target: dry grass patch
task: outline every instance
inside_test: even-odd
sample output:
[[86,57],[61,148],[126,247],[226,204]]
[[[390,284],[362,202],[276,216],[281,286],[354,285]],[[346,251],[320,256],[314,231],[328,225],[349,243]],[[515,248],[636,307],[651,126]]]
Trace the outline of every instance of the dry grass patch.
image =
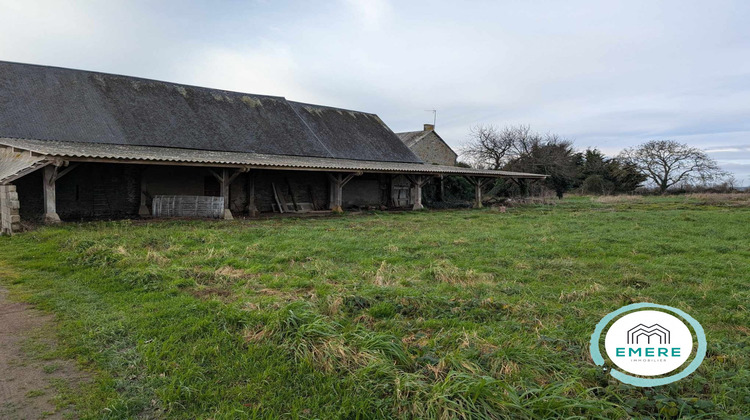
[[456,285],[466,285],[489,284],[494,280],[494,275],[487,273],[479,273],[472,269],[464,270],[456,266],[448,260],[438,260],[431,264],[428,273],[431,278],[436,281]]
[[698,193],[694,194],[686,194],[684,197],[688,200],[696,200],[703,204],[714,205],[719,204],[723,204],[734,207],[746,207],[750,206],[750,193],[735,193],[729,194],[707,193]]
[[[167,265],[170,261],[168,258],[162,255],[158,251],[148,250],[146,260],[151,263],[161,266]],[[118,247],[115,252],[122,255],[127,255],[127,252],[123,253],[119,250],[123,247]]]
[[232,279],[240,279],[255,278],[259,276],[258,274],[252,273],[242,269],[238,269],[230,266],[224,266],[214,271],[217,276],[225,277]]
[[611,196],[603,196],[591,197],[591,200],[596,203],[608,204],[627,203],[637,203],[646,201],[646,197],[638,195],[613,195]]
[[374,284],[378,286],[391,286],[395,284],[394,274],[395,270],[393,266],[389,265],[386,261],[382,261],[381,265],[375,273]]
[[231,290],[223,288],[215,287],[200,287],[198,288],[193,288],[189,290],[189,293],[195,297],[201,299],[207,299],[218,298],[223,301],[229,301],[233,294]]
[[559,299],[560,302],[572,302],[582,300],[593,294],[603,290],[603,286],[602,286],[597,283],[594,283],[588,287],[582,290],[575,290],[567,293],[561,292]]

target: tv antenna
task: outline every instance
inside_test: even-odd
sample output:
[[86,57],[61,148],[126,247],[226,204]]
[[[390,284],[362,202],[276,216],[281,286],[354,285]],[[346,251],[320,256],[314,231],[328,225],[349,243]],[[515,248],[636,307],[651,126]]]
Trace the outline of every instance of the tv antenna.
[[436,124],[436,118],[437,110],[435,109],[429,109],[424,111],[428,112],[432,112],[433,114],[433,126],[437,125]]

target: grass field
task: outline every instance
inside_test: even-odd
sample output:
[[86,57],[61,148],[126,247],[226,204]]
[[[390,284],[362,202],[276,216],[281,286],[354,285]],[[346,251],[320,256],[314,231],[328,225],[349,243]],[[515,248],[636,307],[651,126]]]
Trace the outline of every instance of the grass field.
[[[363,214],[325,218],[219,222],[186,221],[67,224],[0,239],[0,281],[15,297],[57,314],[62,356],[76,358],[93,373],[95,381],[65,395],[83,417],[243,418],[248,417],[327,418],[541,418],[563,416],[614,418],[645,417],[741,417],[750,412],[750,200],[707,196],[661,198],[567,199],[558,204],[509,208],[507,213],[484,210]],[[708,354],[701,368],[686,379],[663,387],[642,389],[618,383],[590,362],[588,340],[598,319],[625,304],[645,301],[680,307],[701,322],[708,336]]]

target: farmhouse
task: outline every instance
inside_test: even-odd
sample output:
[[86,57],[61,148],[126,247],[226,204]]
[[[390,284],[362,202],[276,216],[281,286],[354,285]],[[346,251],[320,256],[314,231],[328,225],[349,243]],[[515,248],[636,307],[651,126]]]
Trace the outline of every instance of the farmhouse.
[[[399,137],[410,149],[414,154],[427,164],[452,166],[456,165],[458,154],[436,133],[434,124],[424,124],[424,129],[420,131],[396,133]],[[395,203],[402,203],[413,204],[413,198],[416,193],[414,189],[405,177],[402,176],[393,178],[392,189],[393,199]],[[438,186],[437,190],[437,199],[442,200],[444,196],[444,177],[437,177]]]
[[401,140],[409,147],[411,151],[421,159],[424,163],[438,165],[455,166],[458,155],[437,133],[433,124],[424,124],[424,130],[420,131],[396,133]]
[[23,219],[51,223],[67,220],[192,215],[230,218],[234,215],[256,215],[261,212],[341,211],[352,207],[393,207],[405,204],[393,199],[394,178],[407,179],[413,193],[409,201],[411,208],[422,209],[421,190],[426,183],[446,175],[466,176],[476,187],[476,205],[481,207],[481,190],[486,180],[499,177],[541,179],[543,175],[452,167],[456,157],[446,152],[432,134],[414,143],[420,146],[411,150],[376,114],[295,102],[279,97],[240,93],[123,76],[45,66],[0,62],[0,210],[2,233],[12,233]]

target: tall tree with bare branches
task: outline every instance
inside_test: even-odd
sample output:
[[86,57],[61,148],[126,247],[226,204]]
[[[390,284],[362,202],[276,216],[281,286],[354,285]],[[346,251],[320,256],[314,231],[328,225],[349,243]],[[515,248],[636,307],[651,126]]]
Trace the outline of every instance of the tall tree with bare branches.
[[[507,126],[501,129],[491,125],[481,125],[471,128],[468,142],[462,151],[476,167],[498,170],[502,169],[521,172],[541,173],[549,176],[543,183],[557,192],[558,197],[562,198],[564,192],[569,189],[576,175],[572,142],[565,140],[554,134],[543,135],[533,131],[528,125]],[[522,191],[526,189],[526,185],[523,180],[512,179]]]
[[673,140],[653,140],[633,148],[623,150],[618,157],[621,161],[634,165],[638,170],[656,184],[663,195],[671,186],[697,181],[705,184],[724,176],[725,172],[721,171],[716,162],[701,150]]
[[522,145],[529,142],[535,135],[528,125],[508,126],[501,129],[493,125],[476,125],[470,129],[469,138],[462,150],[463,155],[467,157],[475,167],[498,170],[505,166],[511,159],[517,156]]

